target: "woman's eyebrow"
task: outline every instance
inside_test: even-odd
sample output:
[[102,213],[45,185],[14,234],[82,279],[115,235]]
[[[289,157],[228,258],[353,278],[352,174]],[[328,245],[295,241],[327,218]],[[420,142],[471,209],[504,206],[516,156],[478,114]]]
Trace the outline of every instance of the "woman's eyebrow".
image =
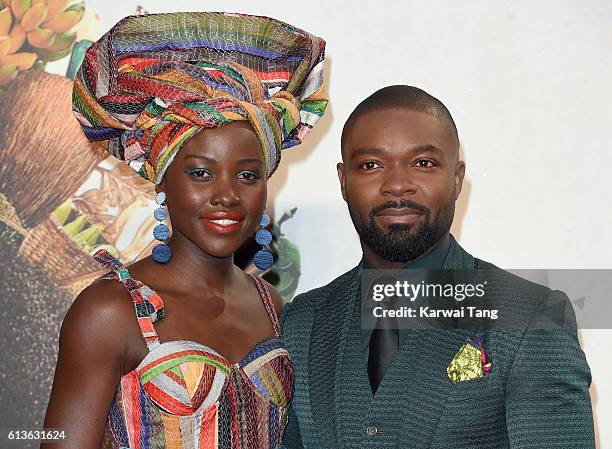
[[[197,155],[188,155],[184,158],[187,159],[193,158],[201,160],[210,164],[218,164],[218,161],[215,159],[207,156]],[[249,163],[257,163],[261,165],[264,165],[263,161],[259,158],[244,158],[239,160],[236,162],[240,164]]]
[[238,163],[258,163],[262,165],[263,165],[263,161],[261,159],[257,158],[246,158],[238,160]]
[[197,155],[187,155],[185,158],[185,159],[194,158],[202,160],[211,164],[216,164],[217,162],[217,160],[216,159],[205,156]]

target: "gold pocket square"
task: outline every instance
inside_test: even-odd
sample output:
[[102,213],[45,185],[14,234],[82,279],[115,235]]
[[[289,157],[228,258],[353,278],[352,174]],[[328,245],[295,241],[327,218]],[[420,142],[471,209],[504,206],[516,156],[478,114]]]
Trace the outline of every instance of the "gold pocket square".
[[484,351],[484,343],[485,333],[480,333],[474,337],[468,337],[453,357],[447,368],[447,373],[450,380],[457,385],[460,382],[481,378],[490,372],[492,367],[490,355]]

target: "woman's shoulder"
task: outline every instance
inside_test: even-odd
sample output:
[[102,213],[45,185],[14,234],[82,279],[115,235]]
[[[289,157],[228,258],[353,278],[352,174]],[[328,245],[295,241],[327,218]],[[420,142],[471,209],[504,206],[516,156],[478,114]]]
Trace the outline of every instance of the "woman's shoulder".
[[[280,317],[284,304],[283,300],[280,294],[274,286],[262,277],[255,276],[246,272],[241,269],[236,267],[237,272],[241,274],[240,275],[246,284],[243,285],[253,285],[254,278],[258,279],[255,284],[259,283],[260,285],[264,285],[266,290],[268,291],[271,302],[275,311],[276,315]],[[264,293],[260,291],[260,287],[257,287],[257,291],[260,296]]]
[[98,279],[83,290],[79,294],[75,299],[71,307],[85,313],[95,314],[101,318],[105,317],[114,318],[125,315],[125,311],[134,309],[129,292],[121,282],[113,279]]
[[70,306],[62,324],[60,339],[77,339],[86,342],[93,339],[99,346],[111,346],[123,341],[131,329],[135,313],[131,298],[125,287],[118,281],[110,279],[98,279],[81,291]]
[[275,312],[278,317],[280,317],[283,310],[284,304],[283,298],[275,287],[263,278],[262,279],[266,286],[270,294],[271,301],[274,307]]

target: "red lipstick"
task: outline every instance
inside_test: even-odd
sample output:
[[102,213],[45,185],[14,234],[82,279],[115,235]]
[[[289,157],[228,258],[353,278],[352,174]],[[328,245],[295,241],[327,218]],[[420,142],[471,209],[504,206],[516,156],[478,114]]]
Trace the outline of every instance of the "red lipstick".
[[244,220],[243,216],[239,214],[230,212],[212,212],[203,216],[202,222],[206,225],[208,229],[221,234],[229,234],[235,232],[240,229]]

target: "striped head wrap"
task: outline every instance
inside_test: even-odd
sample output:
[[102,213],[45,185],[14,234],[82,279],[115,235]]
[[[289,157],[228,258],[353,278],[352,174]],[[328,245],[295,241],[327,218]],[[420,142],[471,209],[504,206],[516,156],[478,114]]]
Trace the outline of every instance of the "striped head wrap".
[[101,142],[112,155],[124,161],[142,176],[156,184],[160,183],[167,168],[183,143],[202,129],[217,127],[239,120],[249,120],[262,146],[268,177],[274,172],[280,160],[280,150],[298,145],[324,112],[327,102],[323,80],[324,40],[272,18],[240,14],[196,12],[157,14],[126,17],[88,49],[74,84],[73,95],[73,110],[88,139]]

